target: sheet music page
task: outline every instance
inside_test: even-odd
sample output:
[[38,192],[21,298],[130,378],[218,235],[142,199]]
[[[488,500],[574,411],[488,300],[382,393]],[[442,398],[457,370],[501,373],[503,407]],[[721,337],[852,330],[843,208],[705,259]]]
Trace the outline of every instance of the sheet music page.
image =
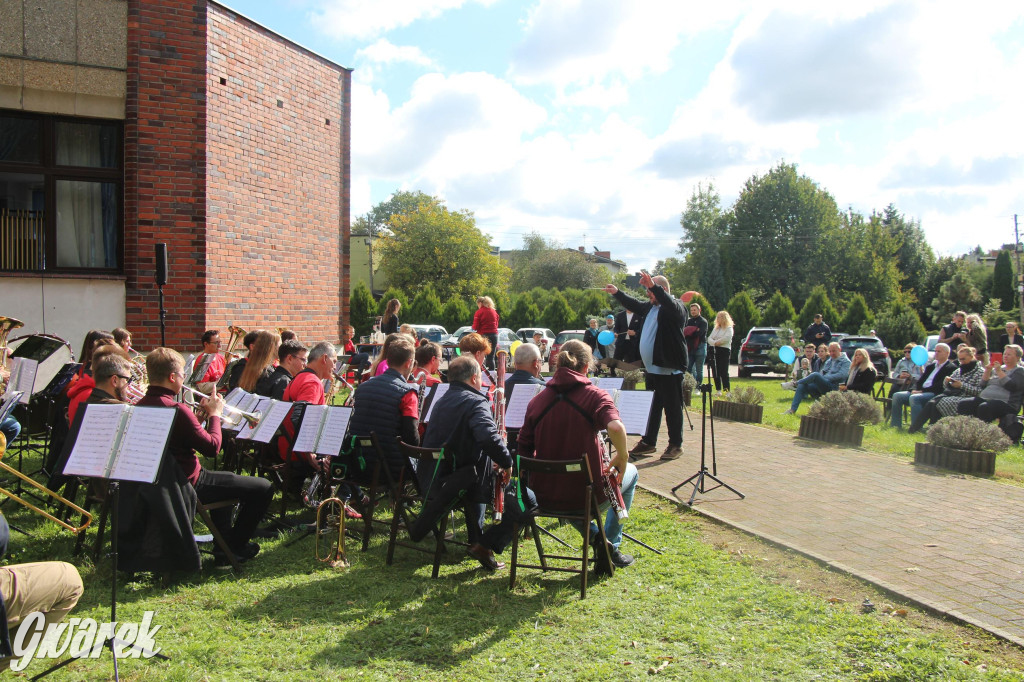
[[158,407],[133,407],[130,411],[119,451],[115,453],[109,478],[119,480],[152,483],[156,480],[163,454],[173,423],[175,412],[174,408]]
[[[269,406],[271,402],[271,399],[267,397],[258,397],[253,410],[246,410],[259,412],[263,415],[262,419],[266,417],[266,410]],[[237,437],[239,439],[252,439],[254,428],[249,425],[248,421],[243,420],[242,427],[239,431]]]
[[610,393],[612,391],[617,390],[621,390],[624,380],[622,377],[592,377],[591,380],[592,384]]
[[327,410],[327,405],[306,405],[300,426],[293,448],[294,452],[314,452],[316,448],[321,425],[325,417]]
[[251,395],[243,389],[236,387],[227,394],[224,400],[226,405],[237,407],[239,406],[239,402],[243,400],[246,396]]
[[432,394],[432,398],[426,417],[422,420],[426,423],[429,423],[432,414],[435,406],[444,394],[448,391],[450,384],[443,383],[435,385]]
[[288,415],[294,403],[271,400],[267,409],[263,414],[261,420],[253,432],[252,439],[259,442],[269,443],[272,438],[281,424]]
[[13,410],[16,404],[20,402],[23,392],[17,391],[8,391],[3,397],[2,404],[0,404],[0,422],[7,418]]
[[615,401],[620,417],[626,428],[627,434],[634,435],[642,435],[646,433],[654,395],[652,391],[618,391]]
[[34,389],[35,378],[38,365],[38,361],[29,358],[15,357],[10,359],[11,365],[11,374],[8,383],[8,390],[19,391],[23,392],[20,402],[23,404],[28,404]]
[[524,422],[528,404],[531,400],[545,388],[545,386],[532,384],[515,384],[512,388],[508,404],[505,411],[505,424],[506,428],[511,428],[518,429],[522,427]]
[[320,439],[315,451],[319,454],[328,455],[334,457],[338,456],[343,446],[352,412],[352,407],[328,407],[326,421],[320,435]]
[[112,449],[121,424],[122,417],[128,409],[129,405],[107,404],[86,404],[82,406],[85,411],[74,445],[64,469],[63,474],[105,478],[113,456]]

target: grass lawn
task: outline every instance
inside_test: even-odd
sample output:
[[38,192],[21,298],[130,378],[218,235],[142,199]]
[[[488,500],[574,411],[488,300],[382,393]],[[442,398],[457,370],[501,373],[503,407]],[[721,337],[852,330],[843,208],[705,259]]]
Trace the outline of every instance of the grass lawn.
[[[460,555],[449,555],[439,579],[432,581],[426,556],[398,548],[394,567],[384,566],[384,542],[379,536],[364,555],[349,541],[350,569],[330,569],[314,560],[312,538],[286,548],[287,537],[269,541],[241,576],[212,567],[165,587],[157,578],[141,574],[120,587],[119,620],[140,621],[145,610],[156,610],[154,623],[163,626],[155,638],[172,662],[122,660],[120,671],[125,680],[296,680],[331,679],[464,680],[497,679],[621,680],[657,677],[691,680],[875,680],[1024,679],[1021,652],[972,629],[957,626],[921,627],[920,614],[860,613],[859,602],[870,589],[860,585],[844,600],[802,590],[771,570],[778,562],[747,552],[732,552],[701,540],[704,520],[650,495],[640,494],[631,515],[629,531],[666,553],[661,557],[631,545],[638,556],[636,564],[609,579],[593,580],[586,601],[578,599],[578,578],[524,571],[518,589],[509,593],[507,571],[489,575]],[[3,512],[35,535],[32,540],[15,533],[8,562],[69,558],[74,538],[54,525],[8,503]],[[110,563],[104,559],[97,567],[78,561],[87,590],[73,616],[108,620]],[[50,680],[105,680],[111,676],[110,654],[97,661],[74,662]],[[578,535],[565,527],[557,532],[574,544]],[[26,673],[39,673],[44,664],[34,661]]]

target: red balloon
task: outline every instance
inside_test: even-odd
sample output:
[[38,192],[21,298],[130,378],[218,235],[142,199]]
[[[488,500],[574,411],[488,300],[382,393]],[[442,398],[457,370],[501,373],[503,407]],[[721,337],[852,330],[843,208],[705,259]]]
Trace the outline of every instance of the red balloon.
[[680,296],[680,299],[685,303],[689,303],[693,297],[699,293],[695,291],[687,291]]

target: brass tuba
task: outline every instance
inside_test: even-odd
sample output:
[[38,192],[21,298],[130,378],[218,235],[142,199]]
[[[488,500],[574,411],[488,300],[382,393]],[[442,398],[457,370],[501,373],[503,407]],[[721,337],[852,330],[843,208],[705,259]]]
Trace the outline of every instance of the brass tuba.
[[247,332],[244,328],[233,325],[228,325],[229,334],[230,334],[227,347],[224,352],[225,359],[226,363],[230,363],[233,355],[237,360],[238,356],[233,352]]
[[14,318],[0,316],[0,394],[6,391],[6,387],[9,376],[7,370],[8,366],[7,357],[7,339],[11,331],[24,326],[23,322]]

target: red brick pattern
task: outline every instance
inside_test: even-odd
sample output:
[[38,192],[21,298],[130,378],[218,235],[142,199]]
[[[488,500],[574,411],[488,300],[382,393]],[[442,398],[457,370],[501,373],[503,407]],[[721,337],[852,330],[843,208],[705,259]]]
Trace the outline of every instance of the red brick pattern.
[[128,66],[125,135],[125,222],[126,318],[137,348],[152,348],[160,342],[154,252],[157,241],[169,243],[170,279],[164,288],[168,346],[194,348],[206,324],[204,309],[207,267],[205,178],[206,168],[206,123],[205,82],[207,10],[205,0],[128,0]]
[[207,283],[205,303],[207,325],[224,329],[230,322],[248,329],[286,326],[295,330],[303,341],[338,340],[340,323],[347,318],[349,105],[350,72],[306,51],[221,6],[211,3],[208,10],[207,117]]

